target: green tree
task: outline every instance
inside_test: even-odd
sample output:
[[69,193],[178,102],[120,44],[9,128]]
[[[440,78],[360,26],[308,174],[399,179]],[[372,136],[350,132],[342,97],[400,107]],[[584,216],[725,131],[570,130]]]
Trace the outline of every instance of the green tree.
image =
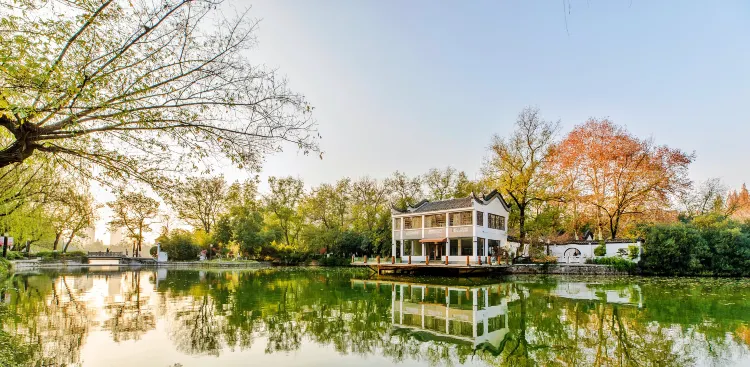
[[64,241],[62,250],[63,254],[67,251],[74,238],[79,237],[86,237],[81,232],[86,228],[93,226],[96,219],[96,212],[97,207],[91,194],[86,190],[77,189],[69,186],[64,185],[50,196],[49,201],[45,206],[50,220],[50,224],[54,230],[55,236],[52,248],[56,250],[61,239]]
[[162,192],[163,196],[171,207],[175,209],[179,218],[195,229],[201,229],[207,233],[211,233],[213,227],[221,214],[226,211],[227,207],[228,192],[229,188],[223,176],[215,177],[195,177],[176,182],[172,189]]
[[406,208],[407,205],[413,205],[423,198],[422,182],[421,177],[409,177],[402,172],[396,171],[389,178],[385,179],[384,184],[391,193],[391,202],[396,206],[402,208]]
[[190,0],[143,2],[38,0],[18,1],[2,0],[0,6],[0,123],[3,129],[0,139],[0,169],[38,155],[69,163],[70,167],[86,170],[92,165],[100,167],[103,174],[116,179],[132,178],[159,185],[165,172],[195,170],[204,159],[219,154],[227,157],[239,167],[258,168],[265,153],[278,150],[285,141],[295,145],[305,153],[319,151],[310,107],[303,97],[288,88],[285,80],[273,70],[251,64],[245,53],[256,44],[256,23],[242,10],[236,18],[224,18],[213,1]]
[[161,250],[167,253],[170,260],[182,261],[197,260],[200,251],[200,247],[196,242],[193,233],[182,229],[177,229],[162,235],[157,238],[157,242],[161,245]]
[[510,198],[518,212],[518,222],[519,236],[524,253],[528,252],[525,241],[527,231],[526,220],[530,213],[526,210],[534,203],[544,202],[549,199],[553,182],[552,178],[545,170],[551,156],[551,149],[559,127],[559,122],[543,120],[537,108],[527,107],[518,116],[516,123],[516,128],[509,138],[505,138],[495,135],[491,147],[491,156],[485,166],[485,176],[493,186],[497,187]]
[[[372,178],[366,176],[355,181],[352,185],[352,193],[353,197],[352,210],[353,222],[352,229],[364,234],[368,240],[363,246],[362,251],[368,253],[379,252],[378,250],[384,246],[386,238],[390,246],[390,237],[383,233],[385,231],[391,232],[390,219],[390,208],[388,208],[388,190],[383,184]],[[387,224],[383,224],[387,218]]]
[[453,198],[455,194],[459,178],[459,172],[454,168],[449,166],[442,170],[435,168],[431,168],[423,177],[422,181],[425,185],[427,189],[427,194],[430,200],[443,200]]
[[302,221],[298,211],[298,207],[304,195],[304,185],[302,180],[290,176],[285,178],[269,177],[268,181],[270,188],[270,192],[265,198],[265,207],[278,223],[282,235],[282,239],[285,245],[290,248],[294,248],[298,244]]
[[152,231],[151,226],[156,223],[156,219],[159,213],[159,203],[156,199],[151,198],[140,192],[119,192],[115,200],[106,204],[112,209],[112,219],[108,224],[111,230],[115,230],[123,228],[127,231],[127,236],[136,241],[132,253],[138,255],[142,249],[144,234]]

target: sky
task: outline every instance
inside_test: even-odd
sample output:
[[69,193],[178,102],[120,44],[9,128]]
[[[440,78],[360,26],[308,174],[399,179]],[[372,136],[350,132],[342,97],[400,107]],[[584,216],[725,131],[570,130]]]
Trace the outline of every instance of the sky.
[[[228,0],[227,15],[251,6],[249,16],[259,19],[258,46],[247,54],[253,63],[274,67],[289,80],[291,89],[304,94],[314,107],[324,158],[302,155],[294,146],[267,158],[260,178],[289,175],[302,178],[308,187],[336,180],[344,176],[384,178],[397,170],[417,176],[430,168],[452,166],[477,178],[493,134],[506,135],[512,131],[517,114],[526,106],[537,106],[546,120],[560,120],[563,134],[590,117],[607,117],[640,137],[697,154],[689,173],[695,182],[718,176],[732,189],[750,179],[747,160],[750,155],[750,1],[707,1],[579,0],[547,1],[383,1]],[[226,167],[220,169],[230,181],[249,177],[250,173]]]

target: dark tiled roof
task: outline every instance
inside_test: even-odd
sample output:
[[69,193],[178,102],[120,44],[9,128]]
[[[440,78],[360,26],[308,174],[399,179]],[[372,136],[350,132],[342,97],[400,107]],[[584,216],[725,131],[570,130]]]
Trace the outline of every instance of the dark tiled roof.
[[420,213],[436,211],[450,210],[454,209],[471,208],[473,197],[466,197],[464,198],[453,199],[431,202],[426,202],[421,205],[411,212],[413,213]]

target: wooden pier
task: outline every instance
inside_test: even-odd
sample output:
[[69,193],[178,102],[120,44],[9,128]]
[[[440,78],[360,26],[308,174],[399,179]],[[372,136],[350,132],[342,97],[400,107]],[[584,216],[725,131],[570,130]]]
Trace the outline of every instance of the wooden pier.
[[458,276],[470,276],[492,274],[502,275],[507,273],[509,266],[504,264],[498,265],[485,265],[474,264],[470,265],[451,263],[446,265],[441,263],[432,264],[418,263],[406,264],[408,263],[372,263],[354,262],[351,266],[359,266],[366,267],[380,275],[385,274],[391,274],[398,275],[402,274],[415,275],[435,275]]

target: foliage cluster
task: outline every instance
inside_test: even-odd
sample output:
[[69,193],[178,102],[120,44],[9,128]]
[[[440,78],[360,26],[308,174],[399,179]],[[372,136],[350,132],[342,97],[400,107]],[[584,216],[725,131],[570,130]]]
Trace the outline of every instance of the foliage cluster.
[[750,276],[750,223],[741,223],[717,214],[710,214],[675,223],[646,225],[641,227],[644,239],[643,253],[640,265],[645,273],[663,275],[703,275],[726,276]]
[[595,248],[594,249],[594,255],[597,256],[606,256],[606,244],[603,242],[602,242]]
[[169,257],[169,260],[180,261],[194,261],[198,259],[198,255],[201,249],[195,239],[195,235],[193,233],[183,230],[175,230],[161,236],[156,240],[161,244],[161,250],[167,253]]
[[586,264],[591,264],[608,265],[613,267],[618,270],[622,271],[626,271],[630,273],[634,272],[637,267],[636,263],[629,260],[618,257],[605,257],[601,258],[590,258],[586,260]]
[[0,280],[4,279],[8,274],[10,270],[10,265],[9,261],[3,258],[0,258]]

